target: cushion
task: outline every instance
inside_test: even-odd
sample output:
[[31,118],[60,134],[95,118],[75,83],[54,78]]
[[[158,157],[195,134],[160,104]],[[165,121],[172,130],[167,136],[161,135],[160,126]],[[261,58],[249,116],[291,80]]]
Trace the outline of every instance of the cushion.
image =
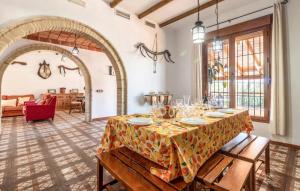
[[44,105],[46,102],[46,100],[40,100],[36,103],[39,105]]
[[7,100],[1,100],[1,103],[2,107],[9,106],[15,107],[17,104],[17,99],[11,99]]
[[30,101],[31,98],[29,97],[19,97],[18,100],[18,106],[23,106],[24,104],[24,102],[29,101]]
[[49,105],[52,99],[51,95],[50,97],[46,98],[45,103],[45,105]]

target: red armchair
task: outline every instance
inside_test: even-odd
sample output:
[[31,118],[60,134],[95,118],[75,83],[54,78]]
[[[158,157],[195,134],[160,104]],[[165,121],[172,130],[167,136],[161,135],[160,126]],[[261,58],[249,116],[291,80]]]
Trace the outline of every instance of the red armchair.
[[31,101],[27,102],[25,102],[25,104],[23,112],[25,116],[27,122],[30,121],[41,120],[45,120],[51,118],[52,120],[54,119],[56,103],[56,96],[50,96],[46,102],[45,104],[41,104],[41,105]]

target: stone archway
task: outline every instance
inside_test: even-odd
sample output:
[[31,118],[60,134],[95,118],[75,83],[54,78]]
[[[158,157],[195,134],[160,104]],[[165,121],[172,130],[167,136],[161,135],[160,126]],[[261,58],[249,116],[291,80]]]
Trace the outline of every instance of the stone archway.
[[[85,117],[86,121],[91,121],[92,99],[92,86],[90,73],[85,65],[82,60],[75,56],[69,51],[63,48],[54,45],[48,44],[44,44],[36,43],[38,44],[33,44],[22,46],[18,48],[12,52],[2,60],[0,62],[1,69],[0,72],[0,82],[2,82],[2,80],[4,73],[6,69],[12,61],[13,61],[18,57],[22,55],[33,51],[42,50],[46,50],[58,52],[67,57],[75,63],[80,69],[83,75],[85,82],[85,94],[86,100],[85,111]],[[2,88],[0,83],[0,94]]]
[[[0,29],[0,53],[11,44],[17,40],[25,36],[35,33],[45,31],[63,31],[75,33],[79,34],[84,37],[96,43],[100,47],[101,47],[106,54],[110,60],[115,71],[117,83],[117,115],[127,114],[127,78],[124,66],[120,57],[117,52],[108,40],[101,35],[97,31],[86,25],[77,21],[61,17],[49,16],[40,16],[38,17],[33,17],[25,19],[12,22]],[[0,65],[0,74],[5,70],[5,66]]]

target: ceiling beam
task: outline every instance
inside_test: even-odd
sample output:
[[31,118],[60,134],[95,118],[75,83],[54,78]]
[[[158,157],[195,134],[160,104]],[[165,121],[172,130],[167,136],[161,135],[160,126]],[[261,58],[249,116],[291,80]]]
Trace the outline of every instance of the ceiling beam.
[[[198,6],[194,8],[179,15],[174,17],[159,24],[160,27],[164,27],[170,24],[182,19],[191,15],[198,12]],[[205,9],[214,5],[218,2],[219,3],[225,0],[212,0],[208,2],[199,6],[199,9],[200,11]]]
[[112,0],[114,1],[110,2],[110,7],[113,8],[119,4],[122,0]]
[[150,14],[164,6],[169,3],[173,1],[174,0],[161,0],[161,1],[152,6],[146,10],[139,14],[138,13],[138,18],[140,19]]

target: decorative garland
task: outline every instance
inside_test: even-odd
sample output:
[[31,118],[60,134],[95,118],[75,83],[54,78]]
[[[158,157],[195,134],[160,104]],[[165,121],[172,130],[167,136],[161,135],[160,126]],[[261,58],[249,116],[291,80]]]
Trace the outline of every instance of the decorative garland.
[[61,75],[63,71],[65,77],[66,71],[67,70],[73,70],[71,71],[77,70],[79,74],[80,75],[81,75],[79,67],[74,68],[70,68],[63,65],[59,65],[58,67]]
[[159,56],[163,56],[166,61],[166,62],[170,63],[175,63],[171,58],[171,53],[167,50],[163,50],[165,51],[158,52],[157,48],[158,46],[157,38],[157,34],[155,34],[155,36],[152,50],[151,50],[143,43],[138,43],[136,46],[137,49],[139,49],[141,54],[145,57],[147,56],[153,60],[153,73],[156,73],[156,68],[158,57]]
[[155,52],[146,47],[147,46],[143,43],[138,43],[136,46],[136,48],[140,50],[141,54],[145,57],[146,57],[146,55],[154,61],[157,61],[157,57],[161,55],[163,55],[166,61],[170,63],[171,61],[171,63],[175,63],[171,58],[171,52],[170,54],[169,50],[165,50],[160,52],[156,52],[155,50]]

